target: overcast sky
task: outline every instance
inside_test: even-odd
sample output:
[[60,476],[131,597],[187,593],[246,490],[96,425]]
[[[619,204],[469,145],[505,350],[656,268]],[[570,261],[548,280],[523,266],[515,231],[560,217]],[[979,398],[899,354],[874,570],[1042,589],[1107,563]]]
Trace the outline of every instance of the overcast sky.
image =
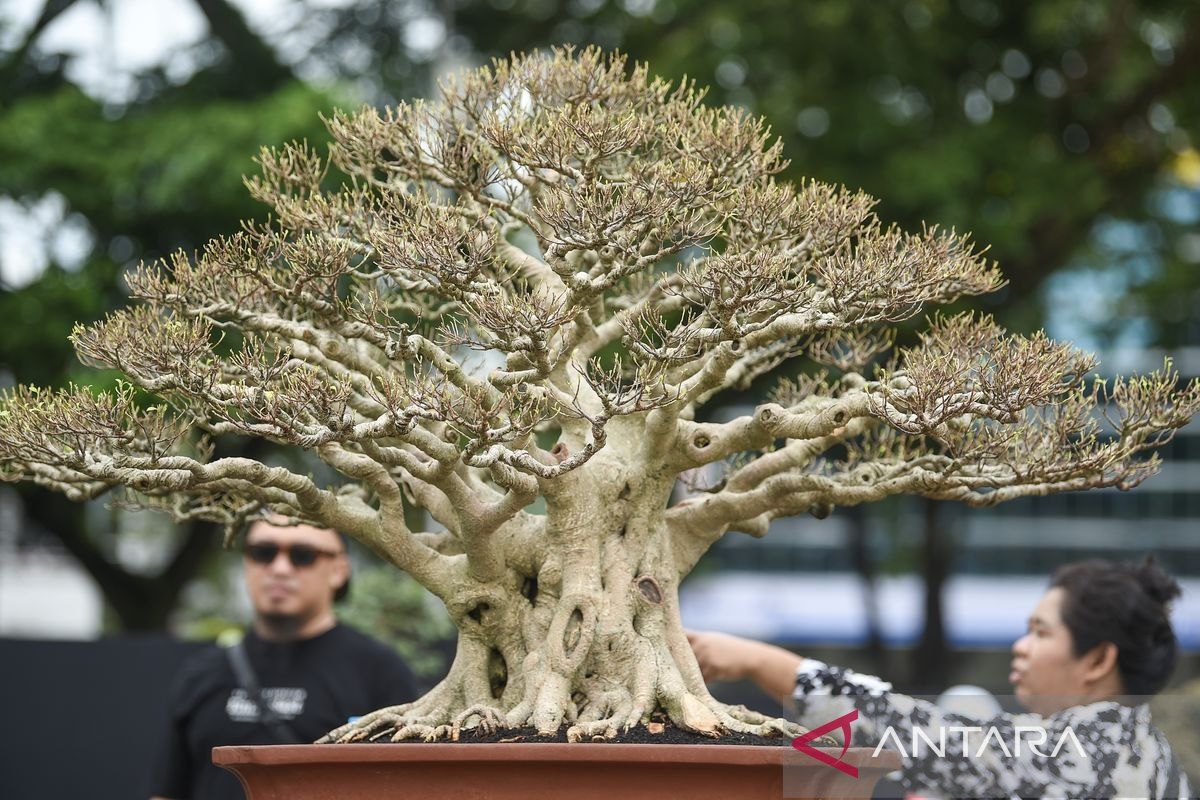
[[[159,63],[165,66],[175,78],[183,79],[194,69],[189,48],[203,39],[206,27],[204,18],[192,0],[108,0],[103,4],[90,0],[76,3],[52,23],[39,39],[39,50],[71,55],[68,77],[97,98],[119,102],[129,97],[131,75]],[[232,0],[246,15],[250,25],[279,49],[285,61],[297,59],[303,51],[305,22],[312,19],[309,8],[345,6],[348,0]],[[23,36],[44,4],[44,0],[0,0],[0,45],[9,47]]]

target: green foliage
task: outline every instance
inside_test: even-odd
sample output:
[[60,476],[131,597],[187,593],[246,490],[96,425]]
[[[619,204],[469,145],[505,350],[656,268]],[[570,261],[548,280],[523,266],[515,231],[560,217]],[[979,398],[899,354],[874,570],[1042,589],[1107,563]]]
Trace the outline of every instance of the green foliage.
[[106,249],[105,236],[130,235],[150,251],[165,252],[180,244],[200,243],[217,231],[231,231],[242,218],[262,218],[262,208],[252,201],[242,187],[242,175],[253,170],[252,160],[263,143],[279,143],[297,138],[324,141],[325,131],[314,113],[332,108],[332,100],[304,84],[293,83],[253,101],[208,100],[202,104],[132,107],[117,119],[107,119],[102,105],[70,86],[49,95],[24,98],[0,116],[0,184],[10,196],[29,199],[52,189],[65,197],[71,210],[84,215]]
[[[81,215],[93,241],[81,264],[65,265],[51,260],[41,278],[15,290],[0,283],[0,319],[6,320],[4,337],[0,337],[0,385],[13,381],[63,387],[72,382],[109,390],[115,388],[116,373],[81,367],[63,333],[77,322],[91,323],[127,301],[122,271],[142,258],[153,259],[180,247],[198,247],[215,232],[235,232],[243,218],[264,219],[267,211],[250,199],[241,181],[263,143],[307,138],[315,143],[323,141],[326,133],[315,112],[331,108],[338,101],[297,81],[253,98],[230,101],[192,87],[114,111],[67,84],[49,92],[18,95],[0,111],[0,194],[28,207],[54,192],[63,198],[67,213]],[[92,574],[124,628],[158,628],[165,623],[185,581],[207,565],[216,533],[199,528],[160,533],[176,542],[171,568],[154,577],[123,569],[115,560],[112,529],[95,521],[108,517],[84,514],[82,508],[55,509],[36,495],[23,495],[27,515],[60,539]]]
[[17,201],[32,202],[51,190],[63,196],[70,211],[85,216],[96,246],[80,268],[69,271],[52,262],[40,280],[18,290],[0,290],[0,317],[12,323],[0,344],[0,367],[7,367],[19,380],[54,385],[97,377],[94,371],[81,371],[62,333],[77,322],[91,322],[125,301],[121,270],[138,258],[152,258],[180,247],[196,247],[215,232],[233,232],[242,219],[265,217],[264,209],[250,198],[242,185],[242,175],[253,170],[253,159],[263,142],[281,142],[297,138],[323,142],[326,134],[314,112],[330,108],[334,101],[301,83],[293,83],[255,101],[218,101],[195,105],[131,108],[119,119],[107,119],[102,105],[70,85],[51,94],[22,98],[0,117],[0,188]]

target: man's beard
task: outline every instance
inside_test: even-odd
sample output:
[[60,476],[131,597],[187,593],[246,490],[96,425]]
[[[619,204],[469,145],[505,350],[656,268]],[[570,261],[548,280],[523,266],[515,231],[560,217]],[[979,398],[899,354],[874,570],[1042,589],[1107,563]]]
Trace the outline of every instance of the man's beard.
[[259,619],[263,626],[274,639],[288,639],[295,638],[305,622],[305,618],[300,614],[268,613],[259,614]]

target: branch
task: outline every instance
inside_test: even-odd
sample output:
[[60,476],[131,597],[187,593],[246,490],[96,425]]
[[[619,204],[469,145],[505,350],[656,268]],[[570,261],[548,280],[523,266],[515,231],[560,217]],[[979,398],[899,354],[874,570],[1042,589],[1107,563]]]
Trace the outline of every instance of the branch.
[[327,444],[317,449],[318,455],[327,463],[343,474],[365,483],[378,497],[380,504],[378,512],[361,503],[357,509],[347,506],[338,517],[343,523],[338,528],[350,532],[390,562],[408,573],[437,596],[446,598],[463,574],[455,558],[441,555],[412,533],[405,523],[402,492],[399,485],[384,466],[368,456],[354,453],[339,444]]
[[874,385],[850,390],[838,398],[811,396],[790,410],[771,402],[757,407],[753,415],[740,417],[725,423],[693,423],[683,420],[679,421],[676,428],[679,453],[676,465],[680,470],[690,469],[719,461],[741,452],[765,449],[778,439],[802,440],[794,444],[810,449],[819,448],[818,453],[865,428],[865,420],[876,412],[869,392]]
[[778,474],[805,469],[815,462],[823,454],[835,446],[863,434],[872,425],[879,423],[870,417],[858,417],[835,429],[830,434],[810,439],[801,439],[788,442],[785,446],[751,461],[729,475],[726,480],[726,487],[735,492],[744,492],[761,485],[764,481]]
[[[757,442],[758,428],[768,429],[773,437],[799,439],[742,467],[714,494],[684,502],[667,511],[680,563],[689,567],[715,540],[732,528],[762,536],[772,518],[801,513],[824,517],[837,505],[856,505],[902,492],[985,507],[1017,497],[1088,488],[1133,488],[1157,470],[1158,460],[1141,456],[1165,443],[1200,410],[1200,379],[1178,391],[1178,376],[1168,361],[1163,369],[1145,377],[1119,381],[1110,389],[1100,381],[1090,393],[1078,385],[1078,355],[1038,340],[1008,340],[989,354],[972,353],[972,364],[984,357],[990,368],[971,377],[952,359],[913,360],[918,380],[937,374],[942,380],[966,381],[983,390],[957,400],[941,383],[926,395],[915,385],[892,380],[849,391],[840,399],[808,397],[806,411],[785,410],[773,404],[759,407],[754,417],[697,430],[706,447],[691,450],[695,459],[724,454]],[[822,447],[844,442],[848,454],[837,468],[816,463]],[[1114,434],[1105,436],[1096,418],[1102,408]],[[1044,404],[1018,410],[1004,405],[1018,401]],[[967,341],[949,335],[942,344]]]

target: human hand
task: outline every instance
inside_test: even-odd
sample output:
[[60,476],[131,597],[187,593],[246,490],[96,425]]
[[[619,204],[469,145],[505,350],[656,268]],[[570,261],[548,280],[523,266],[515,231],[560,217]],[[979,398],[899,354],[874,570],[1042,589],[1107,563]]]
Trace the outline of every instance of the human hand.
[[685,631],[705,681],[751,679],[770,695],[785,703],[795,689],[796,671],[803,659],[790,651],[765,643],[716,632]]
[[685,631],[706,682],[719,681],[736,681],[750,676],[761,655],[763,643],[719,632],[690,631]]

